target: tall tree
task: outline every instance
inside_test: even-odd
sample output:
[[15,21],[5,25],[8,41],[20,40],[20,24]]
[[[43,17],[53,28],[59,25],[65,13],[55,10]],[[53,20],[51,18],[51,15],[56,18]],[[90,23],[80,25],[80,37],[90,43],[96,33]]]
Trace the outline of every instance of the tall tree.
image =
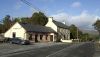
[[3,28],[4,30],[3,25],[3,24],[0,24],[0,33],[3,33]]
[[31,23],[30,18],[26,17],[22,17],[21,19],[20,17],[20,22],[25,23],[30,23],[30,21]]
[[47,22],[47,18],[44,13],[41,12],[37,13],[37,12],[33,14],[30,20],[30,23],[41,25],[45,25]]
[[99,32],[99,36],[100,34],[100,20],[98,19],[93,25],[95,29]]
[[15,23],[16,22],[20,22],[21,19],[19,18],[14,18],[13,22]]
[[70,28],[71,36],[72,39],[76,39],[77,37],[77,27],[76,26],[72,24],[69,28]]
[[78,27],[77,27],[73,24],[68,28],[70,28],[71,36],[69,36],[73,39],[78,39],[76,38],[81,39],[83,33],[81,33],[83,32],[79,30]]
[[87,33],[83,33],[85,34],[82,34],[81,40],[83,41],[87,41],[90,40],[89,34]]
[[6,15],[3,20],[4,30],[5,31],[9,29],[11,27],[12,23],[11,18],[10,20],[10,15]]

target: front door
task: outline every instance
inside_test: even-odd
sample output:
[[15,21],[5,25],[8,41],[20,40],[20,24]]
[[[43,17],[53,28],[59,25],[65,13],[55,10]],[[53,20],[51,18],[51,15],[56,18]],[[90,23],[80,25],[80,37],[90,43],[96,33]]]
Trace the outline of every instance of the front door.
[[50,35],[50,41],[53,41],[53,35]]
[[37,40],[38,35],[36,33],[35,38],[35,42],[38,42],[38,38]]
[[12,37],[15,38],[16,36],[16,32],[13,32]]

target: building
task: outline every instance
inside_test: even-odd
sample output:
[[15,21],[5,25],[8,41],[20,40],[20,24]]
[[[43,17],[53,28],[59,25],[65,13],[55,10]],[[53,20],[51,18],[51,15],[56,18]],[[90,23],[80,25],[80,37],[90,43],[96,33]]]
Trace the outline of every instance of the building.
[[16,22],[7,32],[5,32],[4,36],[7,38],[13,38],[17,37],[23,40],[29,40],[35,42],[53,42],[58,40],[59,39],[66,40],[70,39],[70,31],[69,31],[67,26],[65,24],[55,21],[51,18],[50,19],[49,17],[48,22],[45,26],[35,25],[34,25],[27,23],[20,23]]
[[52,28],[55,32],[56,30],[57,35],[57,39],[55,40],[59,39],[63,42],[72,42],[72,40],[70,40],[70,29],[69,31],[68,26],[60,22],[53,20],[53,18],[51,16],[48,20],[48,23],[44,26]]

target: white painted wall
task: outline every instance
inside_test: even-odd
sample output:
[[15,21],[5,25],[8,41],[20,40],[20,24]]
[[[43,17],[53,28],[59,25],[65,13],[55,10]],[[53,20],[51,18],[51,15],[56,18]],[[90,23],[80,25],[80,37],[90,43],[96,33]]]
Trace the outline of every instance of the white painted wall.
[[26,30],[17,22],[6,32],[5,31],[4,37],[11,38],[13,37],[13,32],[17,33],[16,34],[16,37],[20,37],[22,40],[26,40],[26,32],[25,34]]
[[57,27],[53,22],[52,23],[53,19],[54,18],[50,17],[49,16],[47,24],[44,26],[49,27],[50,27],[57,32]]
[[53,42],[57,40],[54,39],[55,34],[54,33],[50,33],[50,35],[53,35]]
[[61,42],[72,43],[72,40],[62,40],[61,38]]

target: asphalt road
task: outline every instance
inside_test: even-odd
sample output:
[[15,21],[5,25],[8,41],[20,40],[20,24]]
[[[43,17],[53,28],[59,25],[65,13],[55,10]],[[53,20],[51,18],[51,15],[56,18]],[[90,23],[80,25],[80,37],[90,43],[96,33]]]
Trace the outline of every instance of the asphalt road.
[[100,57],[100,43],[95,43],[95,53],[93,57]]
[[45,57],[51,54],[63,49],[70,46],[72,44],[62,44],[60,45],[56,45],[45,47],[34,49],[29,50],[27,51],[16,53],[11,54],[7,56],[4,57]]
[[0,57],[10,54],[17,53],[30,50],[31,49],[35,49],[44,47],[56,45],[60,45],[64,43],[35,43],[31,45],[20,45],[14,44],[4,43],[0,43]]
[[[73,44],[75,45],[69,44],[63,44],[65,43],[61,44],[53,44],[52,42],[53,45],[50,44],[50,45],[45,44],[44,46],[44,44],[40,45],[45,47],[36,48],[32,48],[27,50],[22,50],[24,51],[17,52],[6,54],[2,56],[0,56],[1,57],[48,57],[48,56],[56,53],[56,56],[53,57],[63,57],[61,56],[66,57],[90,57],[88,56],[92,57],[94,51],[92,46],[90,45],[92,44],[85,44],[83,45],[82,43],[78,44]],[[34,47],[34,45],[33,45],[29,47]],[[29,46],[24,46],[24,48],[27,47]],[[22,49],[22,46],[21,47]]]

